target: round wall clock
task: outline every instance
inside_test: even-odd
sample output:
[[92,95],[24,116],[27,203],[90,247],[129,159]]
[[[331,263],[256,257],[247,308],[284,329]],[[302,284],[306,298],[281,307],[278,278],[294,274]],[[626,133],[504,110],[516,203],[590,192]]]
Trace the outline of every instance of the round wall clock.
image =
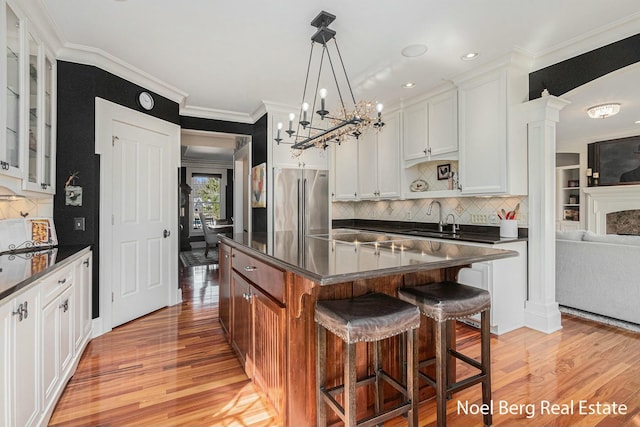
[[143,91],[138,96],[138,102],[141,107],[146,110],[151,110],[154,106],[154,100],[152,96],[149,92]]

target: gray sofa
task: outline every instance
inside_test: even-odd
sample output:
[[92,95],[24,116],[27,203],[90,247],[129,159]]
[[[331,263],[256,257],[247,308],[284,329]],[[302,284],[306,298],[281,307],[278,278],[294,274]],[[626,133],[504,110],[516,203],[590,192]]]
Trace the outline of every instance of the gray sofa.
[[559,304],[565,306],[633,323],[640,324],[640,236],[599,235],[586,231],[569,231],[556,234],[556,298]]
[[586,231],[572,231],[568,232],[558,232],[556,238],[556,301],[561,305],[633,323],[640,324],[640,236],[599,235]]

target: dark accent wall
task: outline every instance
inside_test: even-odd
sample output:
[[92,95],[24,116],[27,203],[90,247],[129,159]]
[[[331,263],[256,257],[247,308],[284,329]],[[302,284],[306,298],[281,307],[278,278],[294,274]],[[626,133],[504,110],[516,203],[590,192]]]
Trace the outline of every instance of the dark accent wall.
[[[254,125],[254,130],[252,135],[251,156],[251,166],[254,167],[260,164],[267,162],[267,114],[264,114]],[[252,208],[252,232],[267,232],[267,208]]]
[[[266,114],[255,124],[250,124],[180,116],[178,103],[94,66],[80,64],[64,61],[57,61],[57,136],[56,191],[54,198],[54,218],[60,245],[91,245],[95,256],[93,276],[93,318],[99,317],[99,244],[100,156],[95,154],[95,98],[98,97],[172,123],[179,124],[182,128],[248,135],[253,136],[252,157],[262,159],[259,163],[266,161]],[[78,172],[78,178],[74,184],[83,187],[83,207],[65,206],[64,185],[72,172]],[[137,95],[144,90],[150,91],[156,102],[152,111],[143,110],[137,103]],[[227,205],[233,207],[233,170],[228,170]],[[260,231],[266,231],[266,209],[260,209],[265,213],[254,214],[254,224],[258,225]],[[73,219],[77,217],[85,217],[85,231],[73,231]]]
[[640,61],[640,33],[594,50],[533,72],[529,76],[529,100],[535,99],[541,96],[542,91],[546,88],[552,96],[560,96],[588,82],[596,79],[616,70]]
[[[54,218],[60,245],[92,245],[95,258],[93,276],[93,317],[99,317],[99,233],[99,178],[100,158],[95,153],[95,98],[98,97],[173,123],[179,124],[179,105],[175,102],[154,93],[155,105],[151,112],[144,111],[137,103],[137,96],[144,88],[93,66],[61,61],[57,62],[57,140],[56,173],[56,194],[54,198]],[[74,172],[78,172],[78,178],[75,183],[83,188],[83,207],[65,206],[64,186],[69,175]],[[85,231],[73,231],[73,220],[77,217],[85,217]]]
[[242,123],[211,119],[200,118],[185,116],[180,116],[180,125],[182,129],[187,129],[218,132],[225,133],[247,135],[252,135],[254,126],[253,124]]

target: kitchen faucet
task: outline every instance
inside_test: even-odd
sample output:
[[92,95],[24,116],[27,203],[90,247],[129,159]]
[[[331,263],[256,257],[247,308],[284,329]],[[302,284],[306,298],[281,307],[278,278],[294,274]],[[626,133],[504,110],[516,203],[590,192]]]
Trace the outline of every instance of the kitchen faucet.
[[459,226],[455,221],[455,215],[452,213],[451,213],[447,215],[445,219],[445,225],[449,225],[448,219],[451,215],[452,221],[451,225],[452,227],[452,233],[455,234],[459,231]]
[[432,211],[433,204],[437,204],[439,209],[438,210],[438,231],[441,232],[443,231],[443,224],[441,215],[442,211],[441,203],[437,200],[433,200],[428,206],[427,215],[431,215]]

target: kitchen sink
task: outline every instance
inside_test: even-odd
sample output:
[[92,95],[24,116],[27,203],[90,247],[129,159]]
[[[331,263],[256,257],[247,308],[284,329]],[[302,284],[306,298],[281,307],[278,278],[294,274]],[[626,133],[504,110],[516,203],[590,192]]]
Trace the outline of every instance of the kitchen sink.
[[431,237],[442,238],[455,239],[460,238],[460,234],[456,232],[449,231],[425,230],[414,230],[407,232],[413,235],[425,237]]

